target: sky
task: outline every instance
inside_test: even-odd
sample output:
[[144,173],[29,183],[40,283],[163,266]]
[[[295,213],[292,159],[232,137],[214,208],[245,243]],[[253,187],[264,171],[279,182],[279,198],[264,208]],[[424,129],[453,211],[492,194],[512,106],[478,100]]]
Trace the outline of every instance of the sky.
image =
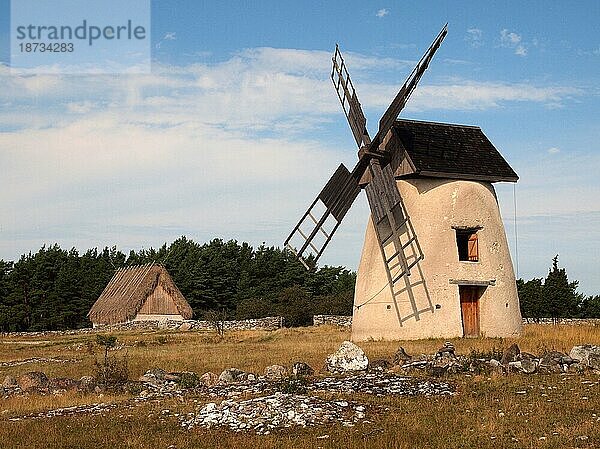
[[[310,1],[296,2],[262,1],[153,1],[151,12],[151,73],[95,75],[17,74],[9,72],[9,0],[0,0],[0,178],[0,259],[11,260],[52,243],[83,249],[116,245],[123,250],[157,247],[184,235],[202,243],[216,237],[279,246],[341,161],[351,168],[356,160],[356,147],[329,78],[332,51],[339,42],[373,136],[381,114],[443,25],[448,22],[448,35],[400,117],[479,126],[521,177],[517,184],[498,183],[496,188],[517,274],[521,278],[545,277],[555,254],[584,294],[600,294],[600,121],[600,1],[507,1],[503,2],[461,1]],[[320,262],[357,269],[369,211],[365,196],[360,195]]]

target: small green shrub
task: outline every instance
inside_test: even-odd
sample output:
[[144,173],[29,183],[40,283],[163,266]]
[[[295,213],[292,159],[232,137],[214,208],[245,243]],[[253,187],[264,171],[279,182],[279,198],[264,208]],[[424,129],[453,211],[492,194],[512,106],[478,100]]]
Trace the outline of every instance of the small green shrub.
[[283,393],[290,394],[305,394],[307,391],[308,382],[306,378],[301,376],[297,377],[290,376],[283,379],[277,383],[277,389]]
[[489,350],[483,350],[471,349],[470,354],[469,352],[468,358],[473,361],[480,359],[486,359],[484,360],[494,359],[500,361],[503,355],[503,350],[499,347],[494,346]]
[[168,343],[168,337],[164,335],[160,335],[156,337],[155,340],[159,345],[164,345],[164,344]]
[[109,390],[121,389],[127,383],[129,376],[127,355],[120,359],[115,356],[111,357],[108,356],[109,349],[116,346],[117,338],[111,335],[96,335],[96,343],[104,348],[104,358],[100,362],[96,359],[94,363],[95,377],[99,385]]
[[185,372],[181,374],[181,375],[177,383],[182,388],[186,389],[191,388],[195,388],[201,384],[200,377],[196,373],[192,372]]
[[95,372],[94,375],[99,385],[108,390],[119,390],[126,384],[129,378],[128,361],[127,354],[122,358],[118,358],[114,356],[105,358],[102,362],[95,360],[94,365]]

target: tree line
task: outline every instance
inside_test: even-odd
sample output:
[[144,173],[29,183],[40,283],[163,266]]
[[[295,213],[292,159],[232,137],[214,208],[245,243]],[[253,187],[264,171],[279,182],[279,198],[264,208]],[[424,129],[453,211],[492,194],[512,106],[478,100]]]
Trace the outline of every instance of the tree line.
[[201,319],[207,311],[216,310],[230,318],[239,319],[278,315],[284,317],[287,325],[294,326],[311,324],[313,314],[326,313],[351,315],[355,277],[355,273],[343,267],[316,267],[308,272],[289,251],[263,245],[255,248],[246,243],[216,239],[202,245],[183,236],[169,245],[125,254],[115,248],[91,249],[82,254],[75,249],[65,250],[56,244],[22,256],[17,262],[0,261],[0,331],[29,331],[71,329],[91,326],[86,316],[91,307],[118,268],[152,262],[163,263],[194,311],[195,318]]
[[[232,319],[260,318],[266,316],[283,316],[287,326],[310,325],[314,314],[351,315],[356,274],[346,268],[325,266],[306,270],[289,251],[263,245],[255,248],[246,243],[216,239],[202,245],[183,236],[169,245],[125,254],[116,248],[90,249],[81,255],[76,249],[64,250],[56,244],[22,256],[17,262],[0,260],[0,331],[30,331],[72,329],[91,326],[86,314],[118,268],[154,262],[163,263],[194,311],[195,318],[202,319],[211,311]],[[577,292],[578,281],[569,281],[565,268],[558,267],[557,255],[545,279],[517,280],[522,316],[532,318],[588,317],[600,319],[600,296],[586,296]]]
[[517,286],[522,316],[535,319],[544,318],[600,318],[600,295],[587,296],[577,292],[578,281],[569,281],[565,268],[560,268],[558,264],[558,254],[552,259],[552,265],[545,279],[535,278],[525,282],[522,278],[517,280]]

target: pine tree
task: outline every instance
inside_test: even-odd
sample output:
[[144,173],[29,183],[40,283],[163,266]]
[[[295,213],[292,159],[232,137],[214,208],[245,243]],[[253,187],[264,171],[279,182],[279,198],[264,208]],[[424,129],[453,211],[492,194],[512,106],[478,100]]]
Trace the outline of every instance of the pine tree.
[[526,282],[521,279],[517,280],[517,287],[522,317],[538,319],[545,317],[545,312],[546,313],[543,301],[543,284],[541,278],[535,278]]
[[544,308],[548,317],[554,318],[573,317],[577,316],[580,297],[576,292],[578,281],[569,282],[565,268],[559,268],[558,263],[558,254],[553,259],[553,263],[548,275],[545,280],[542,293]]

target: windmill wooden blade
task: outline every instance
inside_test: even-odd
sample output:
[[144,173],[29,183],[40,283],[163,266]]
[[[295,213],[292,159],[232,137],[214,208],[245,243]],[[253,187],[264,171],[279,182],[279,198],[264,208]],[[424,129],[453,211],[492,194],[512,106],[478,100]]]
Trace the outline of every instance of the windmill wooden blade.
[[333,64],[331,75],[332,81],[345,114],[355,139],[359,148],[370,143],[371,141],[366,128],[366,119],[361,108],[360,102],[358,100],[356,91],[351,80],[343,58],[339,49],[337,44],[332,60]]
[[360,191],[357,181],[342,163],[338,168],[285,241],[284,246],[293,252],[304,265],[309,268],[306,260],[311,254],[316,262],[324,250]]
[[447,24],[446,24],[413,70],[396,96],[380,120],[378,132],[373,140],[374,144],[378,145],[392,127],[398,116],[408,100],[428,66],[438,48],[447,34]]
[[394,284],[403,277],[410,275],[410,269],[416,265],[423,257],[422,252],[410,220],[402,202],[391,168],[389,164],[382,169],[377,159],[372,159],[369,167],[372,179],[365,189],[370,207],[374,226],[392,294],[394,294]]
[[356,142],[359,148],[359,160],[351,174],[342,163],[284,242],[285,247],[291,250],[308,269],[307,259],[312,255],[316,263],[360,191],[359,183],[368,168],[371,179],[366,189],[375,228],[392,293],[395,282],[410,274],[410,269],[424,257],[401,199],[389,164],[382,169],[381,164],[390,159],[380,147],[384,139],[415,88],[447,33],[447,24],[438,35],[412,72],[382,117],[375,138],[371,140],[366,127],[366,120],[343,58],[337,44],[332,60],[333,64],[331,78]]

